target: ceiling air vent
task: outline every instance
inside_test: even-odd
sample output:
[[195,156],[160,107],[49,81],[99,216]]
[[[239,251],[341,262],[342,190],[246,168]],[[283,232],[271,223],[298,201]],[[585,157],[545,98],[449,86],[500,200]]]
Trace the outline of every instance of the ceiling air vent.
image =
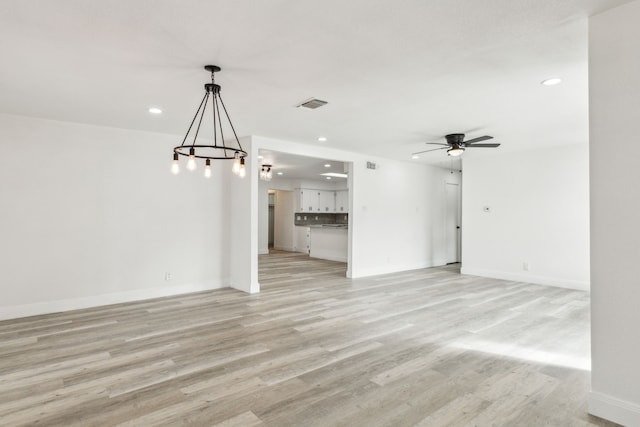
[[316,109],[325,105],[329,102],[321,100],[315,98],[311,98],[297,105],[297,107],[303,107],[309,109]]

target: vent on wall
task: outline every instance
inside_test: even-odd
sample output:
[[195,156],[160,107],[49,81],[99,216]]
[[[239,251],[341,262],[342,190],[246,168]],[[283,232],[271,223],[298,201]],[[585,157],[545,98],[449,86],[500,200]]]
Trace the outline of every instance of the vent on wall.
[[303,107],[309,109],[316,109],[327,104],[328,102],[314,98],[311,98],[305,101],[304,101],[296,106],[297,107]]

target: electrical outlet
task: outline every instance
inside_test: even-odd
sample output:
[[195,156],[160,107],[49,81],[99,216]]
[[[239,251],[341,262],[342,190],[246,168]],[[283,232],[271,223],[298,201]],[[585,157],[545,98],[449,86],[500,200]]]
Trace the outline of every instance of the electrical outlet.
[[530,269],[530,265],[528,261],[524,261],[523,264],[523,270],[525,271],[529,271]]
[[166,272],[165,275],[165,281],[171,281],[172,279],[172,274],[170,272]]

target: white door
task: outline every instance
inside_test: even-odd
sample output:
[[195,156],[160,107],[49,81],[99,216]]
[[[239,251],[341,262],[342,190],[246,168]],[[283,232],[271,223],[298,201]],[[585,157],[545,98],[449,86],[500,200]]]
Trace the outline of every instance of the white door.
[[449,183],[445,183],[446,199],[445,226],[446,258],[446,264],[460,262],[461,235],[460,224],[460,191],[459,184]]

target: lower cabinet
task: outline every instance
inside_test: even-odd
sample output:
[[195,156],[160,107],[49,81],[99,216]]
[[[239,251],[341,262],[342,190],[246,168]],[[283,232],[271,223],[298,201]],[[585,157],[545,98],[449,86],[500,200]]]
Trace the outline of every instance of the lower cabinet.
[[295,244],[294,251],[309,254],[310,246],[310,228],[307,226],[295,226]]

